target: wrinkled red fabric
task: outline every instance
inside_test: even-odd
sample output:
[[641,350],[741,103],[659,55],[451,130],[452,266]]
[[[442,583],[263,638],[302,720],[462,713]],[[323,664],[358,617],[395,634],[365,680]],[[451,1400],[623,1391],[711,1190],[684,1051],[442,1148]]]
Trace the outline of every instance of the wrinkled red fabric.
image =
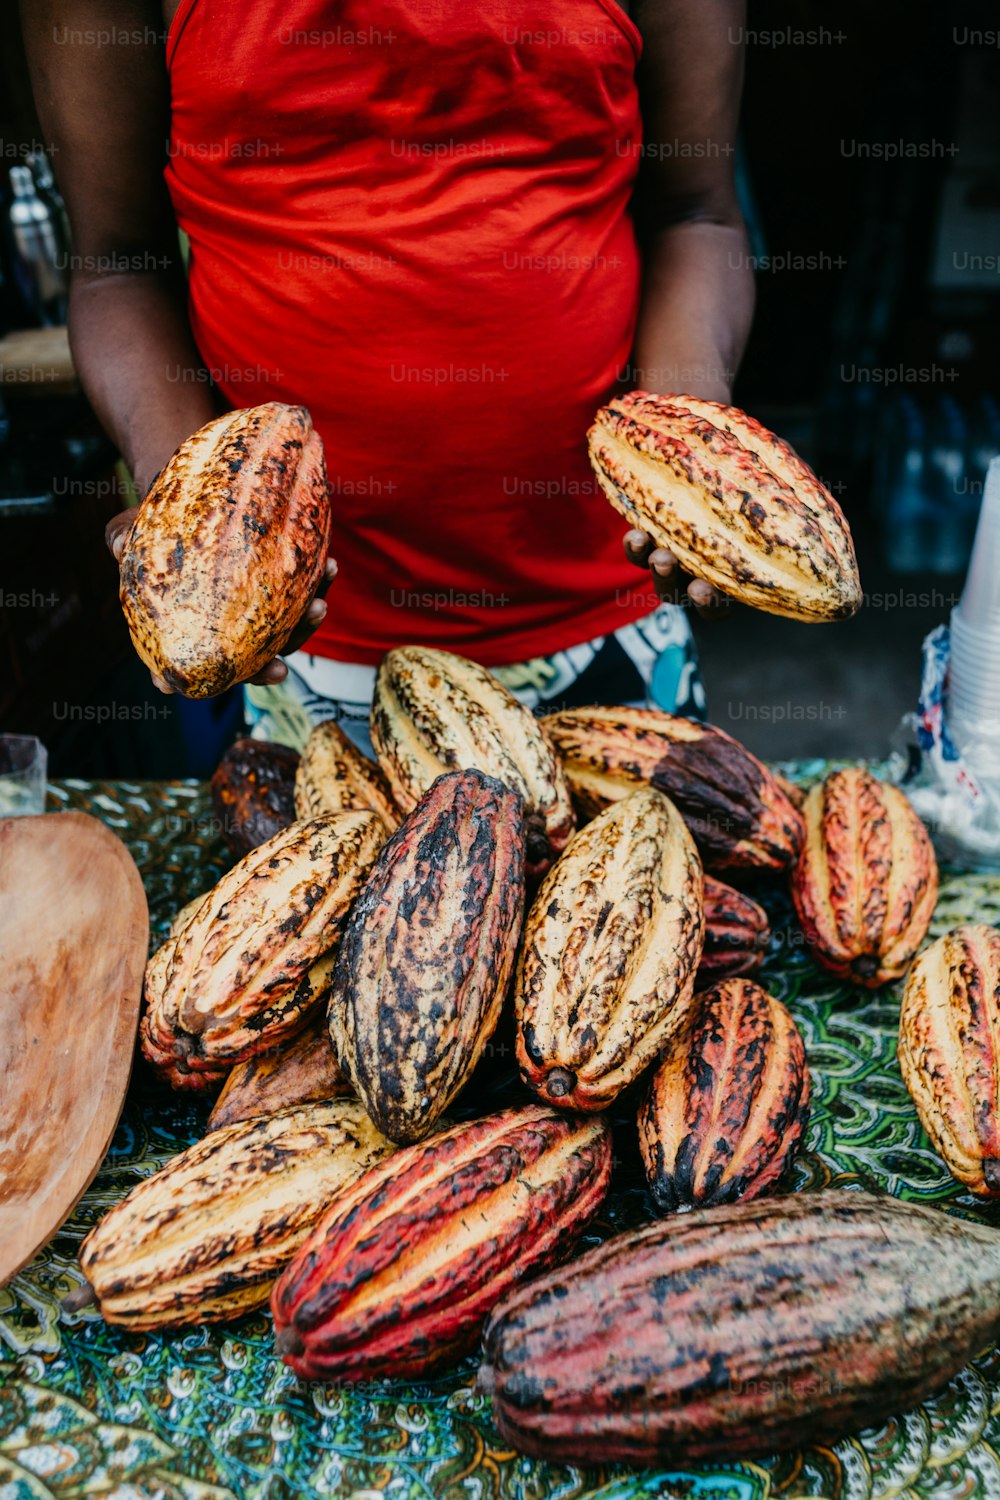
[[309,649],[338,659],[374,664],[385,649],[406,642],[440,645],[494,664],[544,654],[613,630],[650,611],[649,585],[621,554],[624,525],[597,489],[586,458],[585,433],[597,405],[624,383],[637,316],[640,265],[629,206],[642,138],[635,75],[640,36],[615,0],[562,0],[548,23],[531,0],[425,0],[183,0],[167,37],[173,115],[166,178],[178,218],[190,241],[190,313],[201,356],[225,398],[237,407],[274,399],[307,406],[325,443],[334,510],[331,550],[340,567],[326,619]]

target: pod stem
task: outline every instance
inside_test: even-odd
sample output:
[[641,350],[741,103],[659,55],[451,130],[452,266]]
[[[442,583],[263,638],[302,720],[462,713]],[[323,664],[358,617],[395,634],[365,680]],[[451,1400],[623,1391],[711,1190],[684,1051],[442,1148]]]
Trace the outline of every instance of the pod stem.
[[545,1079],[546,1090],[551,1098],[560,1099],[571,1093],[575,1087],[577,1082],[576,1075],[570,1071],[562,1068],[555,1068],[550,1070]]
[[96,1305],[97,1301],[97,1295],[92,1285],[85,1280],[82,1285],[69,1293],[61,1299],[61,1307],[63,1312],[69,1314],[75,1313],[89,1306]]
[[299,1355],[304,1352],[305,1344],[301,1335],[294,1325],[290,1325],[277,1331],[275,1335],[275,1351],[279,1356],[294,1355]]

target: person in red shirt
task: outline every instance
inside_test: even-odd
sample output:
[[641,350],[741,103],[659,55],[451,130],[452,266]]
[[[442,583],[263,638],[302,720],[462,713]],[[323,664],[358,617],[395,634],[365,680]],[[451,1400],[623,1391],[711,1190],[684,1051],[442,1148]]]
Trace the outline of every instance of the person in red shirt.
[[[174,448],[220,409],[274,400],[306,405],[324,441],[333,502],[336,585],[310,606],[289,655],[271,664],[246,695],[255,733],[300,743],[316,718],[339,717],[362,743],[374,668],[386,649],[405,642],[440,646],[484,662],[530,704],[638,700],[697,715],[704,706],[685,602],[710,611],[721,603],[706,582],[680,579],[674,559],[637,531],[626,536],[588,468],[584,435],[597,405],[630,386],[727,401],[752,314],[752,283],[732,169],[742,70],[743,5],[732,0],[563,0],[551,10],[520,0],[258,0],[250,7],[204,0],[32,0],[22,11],[37,101],[73,226],[70,342],[84,388],[144,493]],[[128,512],[109,526],[109,543],[118,554]],[[186,276],[178,253],[177,224],[191,247]]]

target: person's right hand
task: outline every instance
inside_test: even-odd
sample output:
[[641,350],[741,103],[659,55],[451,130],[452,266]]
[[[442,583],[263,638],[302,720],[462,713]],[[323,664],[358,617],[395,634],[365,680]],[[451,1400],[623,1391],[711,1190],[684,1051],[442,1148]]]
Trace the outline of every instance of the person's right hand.
[[649,570],[656,593],[661,602],[683,607],[690,604],[704,620],[722,618],[731,611],[733,601],[703,578],[693,577],[684,572],[674,554],[640,529],[634,527],[626,533],[623,540],[626,558],[635,565]]
[[[320,624],[327,613],[325,595],[336,574],[337,566],[333,558],[328,558],[324,572],[316,591],[284,649],[289,652],[299,649]],[[137,508],[131,508],[111,518],[106,525],[105,542],[115,560],[119,565],[128,531],[137,513]],[[266,664],[250,681],[260,685],[271,685],[282,681],[287,675],[287,666],[277,657]],[[151,679],[155,687],[164,694],[172,694],[175,690],[151,670]]]

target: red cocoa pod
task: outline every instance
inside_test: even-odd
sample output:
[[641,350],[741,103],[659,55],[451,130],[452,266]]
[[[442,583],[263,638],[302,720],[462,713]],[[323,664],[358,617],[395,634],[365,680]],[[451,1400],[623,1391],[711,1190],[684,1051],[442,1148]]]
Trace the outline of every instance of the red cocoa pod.
[[760,967],[770,942],[770,926],[765,909],[745,894],[710,876],[704,878],[703,907],[705,925],[704,944],[697,977],[697,986],[702,987],[728,977],[753,974]]
[[670,1043],[666,1056],[652,1076],[639,1115],[639,1137],[649,1188],[660,1213],[760,1197],[776,1184],[795,1155],[809,1117],[810,1084],[803,1036],[786,1006],[751,981],[734,977],[696,996],[688,1028]]
[[511,1286],[563,1260],[601,1204],[609,1184],[612,1162],[610,1129],[599,1117],[580,1118],[529,1105],[463,1124],[400,1151],[332,1199],[322,1218],[274,1288],[272,1299],[277,1349],[296,1373],[307,1378],[354,1380],[384,1376],[415,1379],[459,1358],[473,1347],[488,1312]]
[[551,1462],[655,1464],[705,1459],[737,1459],[834,1440],[882,1422],[933,1394],[1000,1335],[1000,1233],[925,1206],[853,1190],[831,1189],[693,1211],[616,1237],[561,1269],[533,1279],[499,1303],[485,1328],[479,1386],[493,1396],[494,1419],[503,1438],[519,1451]]
[[938,869],[930,837],[903,792],[859,767],[836,771],[810,790],[805,806],[806,840],[792,880],[792,895],[805,941],[815,959],[831,972],[858,985],[875,988],[902,976],[925,936],[937,901]]

